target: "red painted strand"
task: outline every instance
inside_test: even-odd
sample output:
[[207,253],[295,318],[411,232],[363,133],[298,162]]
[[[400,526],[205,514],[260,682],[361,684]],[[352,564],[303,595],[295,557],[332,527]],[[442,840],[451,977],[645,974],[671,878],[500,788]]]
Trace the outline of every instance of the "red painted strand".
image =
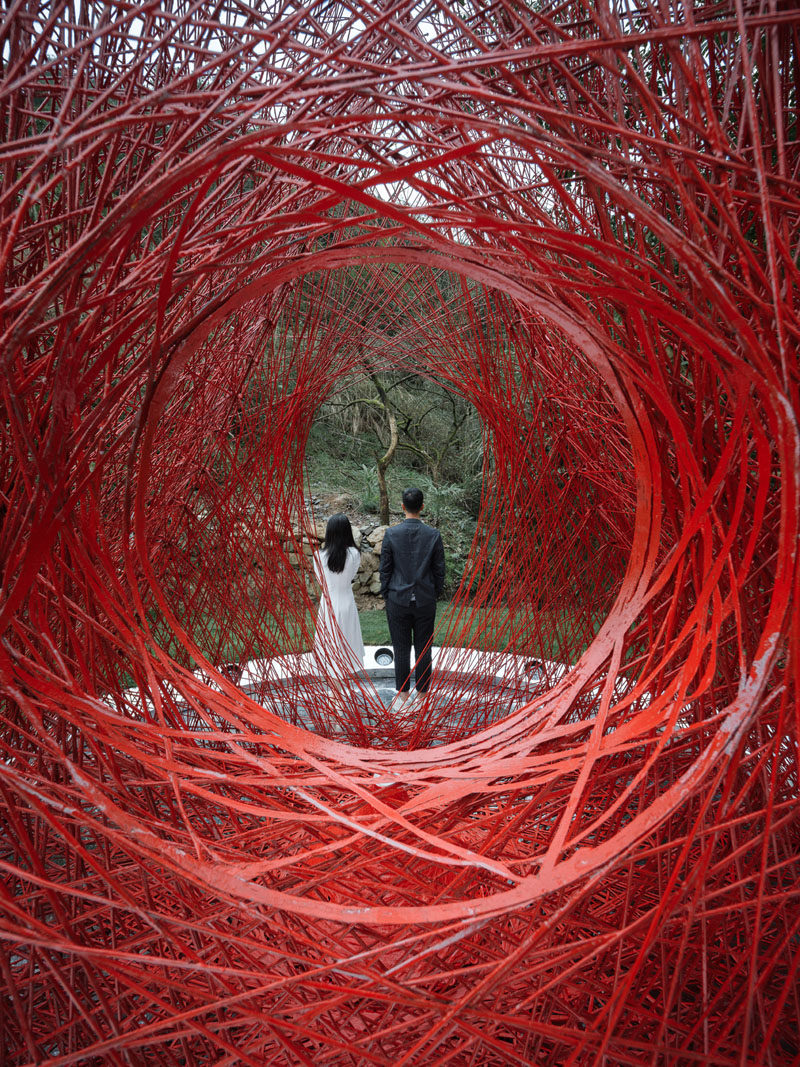
[[[0,393],[1,1061],[10,1065],[125,1064],[787,1064],[800,1058],[797,704],[800,499],[797,101],[799,13],[745,3],[621,9],[589,4],[378,4],[66,4],[12,5],[0,25],[0,258],[3,286]],[[427,703],[387,710],[369,678],[340,693],[325,672],[307,670],[317,599],[302,567],[315,516],[306,510],[305,452],[320,405],[365,372],[425,375],[472,404],[483,424],[481,513],[461,584],[434,638],[440,650]]]

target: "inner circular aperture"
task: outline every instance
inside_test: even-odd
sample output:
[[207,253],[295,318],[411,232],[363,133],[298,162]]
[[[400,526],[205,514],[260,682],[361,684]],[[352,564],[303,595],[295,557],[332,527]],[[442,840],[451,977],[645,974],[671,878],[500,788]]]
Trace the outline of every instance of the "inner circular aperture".
[[[368,265],[301,275],[268,314],[262,301],[242,307],[198,349],[164,411],[152,456],[146,498],[148,557],[153,579],[147,593],[153,633],[165,649],[187,667],[242,663],[302,652],[311,647],[316,606],[314,589],[303,578],[304,538],[316,517],[306,508],[305,450],[314,419],[345,383],[378,374],[389,384],[399,376],[430,380],[472,404],[482,427],[474,443],[482,458],[480,505],[468,551],[450,578],[453,597],[449,612],[441,612],[436,645],[502,651],[541,662],[543,682],[559,679],[587,647],[615,599],[626,567],[633,532],[635,487],[630,450],[618,411],[597,371],[558,329],[508,295],[449,272],[412,265]],[[360,725],[351,730],[332,709],[319,716],[318,732],[363,744],[369,741]],[[483,679],[469,667],[462,678],[460,705],[479,698]],[[283,698],[273,710],[286,714]]]
[[[0,680],[3,746],[5,1011],[0,1040],[9,1065],[35,1062],[415,1062],[784,1062],[797,1056],[797,630],[791,613],[798,533],[796,384],[797,12],[790,6],[451,4],[98,4],[11,4],[3,25],[4,376],[0,377]],[[249,698],[244,664],[310,647],[314,605],[291,562],[301,542],[308,435],[319,410],[371,351],[387,373],[416,372],[453,389],[480,414],[485,461],[478,536],[440,644],[470,646],[502,634],[529,678],[550,662],[577,663],[537,697],[484,730],[451,717],[447,745],[400,735],[368,749],[350,722],[335,737],[330,691],[320,692],[318,733],[281,718],[265,693]],[[485,668],[467,675],[463,689],[490,692]]]

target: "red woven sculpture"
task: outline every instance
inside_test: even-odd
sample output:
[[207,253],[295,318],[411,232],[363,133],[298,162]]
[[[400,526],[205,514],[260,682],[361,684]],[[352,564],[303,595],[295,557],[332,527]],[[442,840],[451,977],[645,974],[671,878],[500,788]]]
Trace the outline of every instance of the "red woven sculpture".
[[[384,4],[68,3],[13,3],[2,21],[2,262],[4,285],[1,482],[2,897],[0,1061],[19,1064],[785,1064],[800,1059],[797,766],[798,564],[798,28],[795,5],[648,6],[615,14],[607,4]],[[436,643],[461,648],[461,690],[446,709],[411,720],[355,713],[320,688],[309,704],[314,730],[286,721],[300,688],[245,689],[226,649],[242,663],[308,647],[306,592],[289,560],[303,521],[304,444],[319,403],[364,363],[433,375],[470,400],[485,423],[485,486],[479,532],[451,626]],[[513,652],[546,662],[536,698],[504,702],[468,657],[475,608]]]

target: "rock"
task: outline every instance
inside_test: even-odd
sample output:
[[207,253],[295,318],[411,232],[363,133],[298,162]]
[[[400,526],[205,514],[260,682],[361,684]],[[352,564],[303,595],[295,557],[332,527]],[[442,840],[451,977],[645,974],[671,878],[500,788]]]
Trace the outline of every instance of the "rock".
[[382,525],[375,528],[371,533],[367,535],[367,541],[378,551],[381,545],[388,526]]
[[355,506],[355,501],[351,494],[345,493],[332,495],[327,498],[325,502],[328,508],[333,512],[340,513],[352,508]]
[[368,576],[374,573],[379,567],[379,560],[377,556],[374,552],[369,551],[362,553],[361,564],[360,570],[362,575]]
[[373,578],[370,583],[369,588],[370,593],[376,594],[380,593],[381,584],[379,575],[376,574]]

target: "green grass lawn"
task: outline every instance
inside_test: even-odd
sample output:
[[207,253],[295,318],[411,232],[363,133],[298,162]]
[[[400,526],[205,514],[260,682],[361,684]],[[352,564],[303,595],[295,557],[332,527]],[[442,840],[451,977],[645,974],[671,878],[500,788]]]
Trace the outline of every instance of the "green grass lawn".
[[[359,612],[359,616],[363,638],[365,645],[382,645],[391,643],[386,614],[384,610],[368,610]],[[437,610],[435,640],[437,644],[453,622],[455,613],[450,601],[438,604]],[[474,612],[467,633],[472,637],[480,628],[486,613],[480,610]]]
[[368,610],[359,612],[359,617],[364,645],[382,645],[390,642],[387,618],[384,610]]
[[[462,609],[460,622],[453,602],[443,601],[438,604],[434,636],[434,643],[466,645],[481,649],[504,649],[511,643],[512,631],[520,633],[527,629],[528,622],[522,615],[515,618],[501,612],[489,613],[483,609],[471,608]],[[299,651],[310,649],[314,632],[314,615],[309,611],[302,625],[294,620],[283,620],[282,630],[273,632],[273,642],[248,641],[246,651],[240,641],[229,634],[222,635],[211,625],[206,630],[220,641],[220,652],[212,656],[213,661],[226,660],[234,661],[262,655],[273,655],[278,651]],[[360,610],[359,615],[364,645],[391,645],[386,613],[382,610]]]
[[[537,654],[545,658],[574,660],[586,643],[566,640],[570,629],[563,619],[539,611],[534,618],[525,613],[511,614],[500,608],[490,612],[470,605],[462,606],[460,616],[453,601],[443,601],[438,604],[434,640],[437,645],[467,646],[477,649],[502,651],[510,647],[529,650],[534,647]],[[201,649],[211,662],[241,662],[247,659],[308,650],[312,647],[314,631],[314,613],[308,612],[303,620],[285,618],[269,627],[269,637],[264,630],[241,635],[222,630],[216,623],[206,621]],[[391,645],[385,610],[361,610],[359,617],[365,645]],[[160,646],[171,654],[179,656],[179,647],[175,638],[168,638]]]
[[[462,612],[460,623],[453,602],[441,602],[437,608],[434,640],[436,644],[453,643],[484,649],[505,649],[510,644],[513,629],[519,632],[525,629],[527,620],[519,615],[514,620],[508,615],[496,612],[490,614],[483,609],[472,608]],[[359,611],[362,634],[365,645],[391,644],[385,611],[381,610]],[[457,642],[453,642],[453,632],[456,627]]]

